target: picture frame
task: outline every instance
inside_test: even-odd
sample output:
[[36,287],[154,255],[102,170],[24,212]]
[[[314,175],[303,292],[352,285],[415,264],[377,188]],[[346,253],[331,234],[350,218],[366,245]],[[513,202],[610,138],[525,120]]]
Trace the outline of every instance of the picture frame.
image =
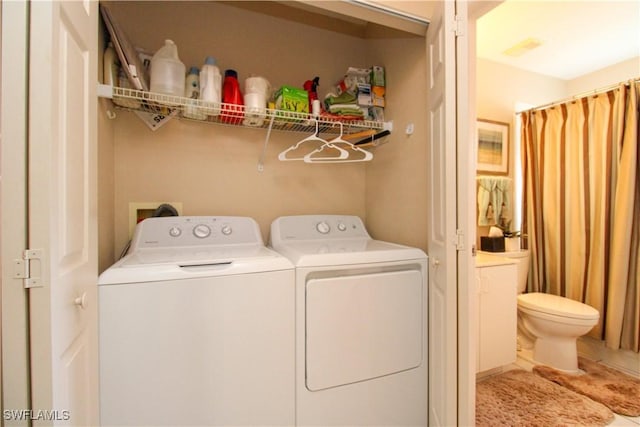
[[476,136],[477,138],[477,172],[501,175],[507,175],[509,164],[509,129],[510,125],[507,123],[483,119],[478,119]]

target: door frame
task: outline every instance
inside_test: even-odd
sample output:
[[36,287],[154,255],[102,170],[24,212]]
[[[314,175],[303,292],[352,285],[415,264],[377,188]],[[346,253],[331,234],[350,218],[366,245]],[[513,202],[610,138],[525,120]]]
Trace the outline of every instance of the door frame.
[[[0,346],[2,363],[0,368],[1,384],[0,409],[5,410],[30,410],[29,333],[28,308],[28,294],[21,279],[15,278],[15,260],[20,260],[27,245],[27,142],[28,132],[27,99],[29,6],[27,2],[12,2],[0,3],[2,26],[1,64],[0,119],[1,132],[0,149],[0,238],[1,270]],[[28,419],[10,419],[11,425],[29,425]]]

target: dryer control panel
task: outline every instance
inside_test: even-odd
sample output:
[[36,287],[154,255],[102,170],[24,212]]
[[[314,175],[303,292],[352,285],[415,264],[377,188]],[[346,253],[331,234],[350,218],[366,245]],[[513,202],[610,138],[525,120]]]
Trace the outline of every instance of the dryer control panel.
[[137,225],[132,242],[131,249],[187,247],[246,244],[264,245],[258,224],[252,218],[246,217],[211,216],[172,216],[170,217],[162,217],[148,218]]
[[300,216],[286,216],[278,218],[271,224],[271,243],[287,241],[316,240],[349,239],[354,238],[371,239],[362,221],[358,216],[338,215],[302,215]]

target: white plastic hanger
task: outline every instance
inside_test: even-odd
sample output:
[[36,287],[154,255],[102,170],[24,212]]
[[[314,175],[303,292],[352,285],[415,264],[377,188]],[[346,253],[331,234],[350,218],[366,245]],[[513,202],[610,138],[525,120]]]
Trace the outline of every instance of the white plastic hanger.
[[[351,143],[343,138],[343,124],[339,121],[340,128],[340,135],[318,148],[304,156],[303,160],[307,163],[325,163],[348,162],[358,162],[369,161],[373,158],[373,154]],[[315,156],[313,155],[323,151],[327,147],[329,147],[337,149],[347,154],[346,158],[342,156]],[[363,154],[363,156],[359,158],[350,158],[351,156],[348,151],[344,150],[335,144],[341,144],[346,145],[352,152],[359,152]]]
[[316,119],[315,124],[316,129],[315,133],[299,141],[295,144],[280,153],[278,157],[280,161],[305,160],[306,156],[296,157],[287,157],[287,153],[298,149],[302,145],[307,142],[315,141],[317,142],[321,142],[322,146],[317,150],[322,150],[326,146],[338,150],[339,155],[333,158],[340,159],[345,159],[349,157],[349,153],[345,150],[339,147],[335,146],[330,142],[323,139],[318,136],[319,129],[318,128],[318,122]]

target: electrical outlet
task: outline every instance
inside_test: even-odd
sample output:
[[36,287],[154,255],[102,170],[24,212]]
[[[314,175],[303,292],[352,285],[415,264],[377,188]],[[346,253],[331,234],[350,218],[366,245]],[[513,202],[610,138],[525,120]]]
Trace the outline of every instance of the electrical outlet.
[[182,202],[129,202],[129,238],[132,238],[137,223],[152,216],[153,212],[162,204],[169,204],[177,210],[179,215],[183,215],[183,209]]

